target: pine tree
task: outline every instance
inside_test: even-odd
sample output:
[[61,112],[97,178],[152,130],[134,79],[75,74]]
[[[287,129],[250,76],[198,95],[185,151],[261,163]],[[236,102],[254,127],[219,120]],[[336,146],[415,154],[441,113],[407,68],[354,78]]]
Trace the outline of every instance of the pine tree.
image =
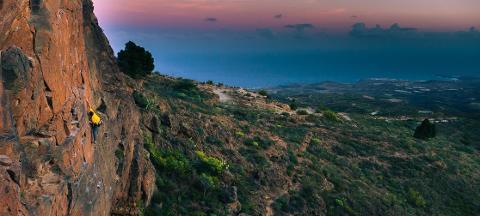
[[151,53],[140,46],[137,46],[134,42],[130,41],[125,45],[125,49],[119,52],[117,61],[119,66],[122,71],[133,78],[138,79],[143,77],[149,74],[151,74],[154,68],[154,60]]

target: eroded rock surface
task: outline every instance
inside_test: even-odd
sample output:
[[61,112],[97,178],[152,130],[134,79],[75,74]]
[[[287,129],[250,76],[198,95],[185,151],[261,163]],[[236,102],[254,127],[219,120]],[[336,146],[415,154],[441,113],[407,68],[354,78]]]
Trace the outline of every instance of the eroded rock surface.
[[[0,202],[4,203],[0,208],[0,215],[107,215],[111,214],[134,215],[139,213],[135,205],[139,201],[148,202],[153,192],[154,182],[154,172],[142,144],[143,140],[139,128],[140,115],[131,98],[132,90],[129,86],[128,79],[119,72],[114,60],[113,53],[93,13],[92,0],[0,0],[0,153],[2,157],[0,165]],[[99,109],[105,123],[100,129],[97,144],[92,143],[91,129],[88,123],[87,112],[89,106]]]

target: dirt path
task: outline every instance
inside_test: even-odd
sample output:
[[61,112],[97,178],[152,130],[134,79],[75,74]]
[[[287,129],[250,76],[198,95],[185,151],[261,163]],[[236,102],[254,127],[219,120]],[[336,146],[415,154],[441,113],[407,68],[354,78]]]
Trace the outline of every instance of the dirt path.
[[[301,186],[302,185],[298,182],[294,184],[293,182],[289,181],[285,186],[278,191],[271,194],[267,197],[266,198],[266,204],[265,215],[267,216],[271,216],[275,215],[273,210],[272,205],[274,201],[283,196],[288,194],[290,190],[299,190]],[[314,136],[313,133],[310,132],[305,135],[304,140],[301,145],[300,147],[295,150],[295,155],[297,155],[298,163],[298,165],[296,165],[294,170],[295,174],[292,175],[295,175],[299,172],[299,166],[306,160],[301,156],[302,154],[301,153],[305,152]],[[275,137],[274,141],[275,140],[278,144],[280,140],[280,143],[281,147],[286,148],[288,144],[287,144],[282,140],[278,137]]]
[[226,93],[224,92],[227,90],[223,89],[214,89],[213,92],[214,93],[219,96],[219,101],[223,103],[228,102],[230,102],[232,99],[232,97]]

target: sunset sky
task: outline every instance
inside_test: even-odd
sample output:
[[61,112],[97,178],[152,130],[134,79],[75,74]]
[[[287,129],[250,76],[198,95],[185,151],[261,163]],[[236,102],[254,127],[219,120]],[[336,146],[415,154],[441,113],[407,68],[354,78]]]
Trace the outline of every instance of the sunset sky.
[[[457,30],[480,24],[480,1],[476,0],[347,0],[134,0],[96,0],[95,5],[102,24],[110,26],[121,25],[164,26],[179,28],[208,28],[213,27],[204,20],[209,17],[216,18],[219,26],[237,28],[277,27],[287,23],[311,23],[327,29],[348,29],[354,19],[373,24],[389,25],[393,23],[400,23],[407,26],[414,26],[419,28],[439,30]],[[282,15],[275,19],[274,15]]]
[[[151,50],[156,60],[156,70],[172,75],[204,80],[208,79],[246,86],[269,85],[291,82],[307,82],[329,80],[350,81],[375,76],[386,76],[396,78],[428,79],[434,74],[475,75],[480,73],[474,56],[480,56],[480,12],[480,0],[287,0],[94,0],[96,14],[115,51],[120,50],[127,41],[131,40]],[[252,82],[249,78],[253,74],[261,74],[263,81]],[[292,77],[292,71],[300,75]]]

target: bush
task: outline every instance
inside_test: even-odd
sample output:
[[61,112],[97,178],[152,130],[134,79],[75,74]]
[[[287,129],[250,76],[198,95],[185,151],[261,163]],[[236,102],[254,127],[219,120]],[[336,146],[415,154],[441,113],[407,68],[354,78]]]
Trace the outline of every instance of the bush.
[[434,138],[436,135],[436,130],[435,125],[431,123],[428,119],[425,119],[421,124],[421,125],[416,128],[414,135],[415,138],[422,139],[427,140],[425,139]]
[[294,102],[293,102],[289,104],[289,106],[291,110],[295,110],[298,109],[298,105]]
[[132,95],[134,99],[135,104],[139,107],[146,110],[150,110],[154,107],[155,101],[154,99],[150,99],[145,96],[141,93],[137,91],[134,91]]
[[319,105],[317,109],[314,111],[317,113],[321,113],[325,111],[330,110],[328,108],[322,105]]
[[263,149],[267,149],[272,145],[275,143],[271,140],[267,138],[262,138],[258,136],[256,136],[252,139],[246,139],[245,142],[246,145],[249,146],[259,147]]
[[161,170],[165,171],[169,173],[176,174],[182,176],[184,176],[191,171],[191,166],[190,161],[185,155],[178,151],[170,151],[166,150],[160,151],[155,145],[151,139],[151,137],[145,137],[145,146],[150,154],[150,158],[157,170]]
[[412,189],[410,189],[409,192],[408,201],[418,207],[422,207],[426,206],[426,202],[422,195],[419,192]]
[[174,90],[184,93],[188,95],[192,92],[194,92],[197,90],[197,86],[193,80],[185,79],[181,79],[177,81],[176,81],[174,85],[173,86]]
[[336,113],[330,110],[325,110],[324,112],[323,110],[323,115],[327,120],[336,122],[340,121],[340,119]]
[[203,152],[201,151],[197,151],[195,152],[200,161],[198,168],[202,171],[205,172],[209,172],[209,173],[218,175],[228,168],[228,164],[220,159],[214,157],[208,156]]
[[268,97],[268,92],[265,90],[263,89],[259,91],[258,94],[259,94],[263,96]]
[[217,189],[219,185],[219,181],[217,177],[208,175],[209,174],[201,173],[198,180],[200,184],[200,185],[204,191],[204,195],[206,191],[213,190]]
[[307,111],[302,109],[303,110],[298,110],[295,112],[299,115],[308,115],[308,112]]
[[149,74],[151,74],[154,68],[154,60],[151,53],[147,51],[142,47],[138,46],[133,42],[129,41],[125,46],[125,50],[121,50],[118,54],[118,58],[117,61],[120,68],[123,72],[132,77],[136,79],[142,78]]

